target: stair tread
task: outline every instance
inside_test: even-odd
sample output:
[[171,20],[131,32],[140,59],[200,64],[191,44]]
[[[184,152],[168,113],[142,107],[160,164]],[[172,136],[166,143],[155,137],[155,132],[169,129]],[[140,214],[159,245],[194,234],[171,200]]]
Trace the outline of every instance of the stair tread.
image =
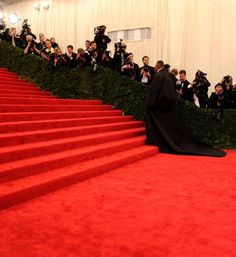
[[145,136],[140,136],[136,137],[119,140],[112,142],[108,142],[90,146],[87,146],[82,148],[78,148],[70,150],[62,151],[58,153],[54,153],[48,154],[45,156],[38,156],[21,160],[14,161],[8,163],[0,164],[1,169],[0,173],[8,171],[6,170],[18,169],[26,166],[30,167],[32,166],[39,165],[47,161],[54,160],[54,161],[62,158],[65,159],[68,157],[80,155],[85,154],[90,154],[91,152],[98,151],[105,148],[115,148],[121,145],[128,143],[132,143],[138,141],[143,141],[143,145],[145,142]]
[[132,118],[132,116],[128,116],[129,115],[125,116],[114,116],[96,117],[80,118],[76,118],[58,119],[50,119],[46,120],[24,121],[20,121],[4,122],[0,122],[0,126],[9,125],[19,125],[24,124],[26,125],[34,123],[35,124],[41,124],[55,122],[61,122],[78,121],[85,121],[85,120],[89,121],[94,120],[107,119],[120,118],[120,119],[124,118],[129,119],[127,118]]
[[51,170],[47,172],[33,175],[12,181],[0,184],[0,196],[13,193],[18,191],[24,189],[30,188],[37,185],[49,182],[53,180],[66,179],[66,177],[72,176],[72,175],[85,172],[90,169],[95,168],[97,169],[105,164],[110,164],[115,161],[118,162],[122,160],[123,158],[128,159],[138,154],[149,152],[153,154],[158,153],[158,148],[153,146],[149,146],[143,145],[145,146],[136,147],[135,149],[131,149],[117,153],[98,158],[91,160],[82,162],[68,166]]
[[136,123],[141,121],[133,121],[131,122],[124,122],[114,123],[94,125],[85,126],[69,127],[65,128],[61,128],[42,130],[24,131],[25,132],[9,133],[1,134],[0,137],[0,139],[14,136],[19,136],[34,135],[47,134],[51,132],[69,131],[81,129],[85,130],[89,128],[93,128],[95,129],[106,126],[111,126],[109,127],[116,126],[126,124],[131,124],[135,122]]
[[[53,99],[48,98],[50,99],[45,98],[45,101],[46,102],[50,103],[51,102],[66,103],[71,104],[71,103],[84,105],[85,103],[87,106],[89,102],[89,105],[103,105],[103,104],[101,100],[91,100],[73,99],[59,99],[61,98]],[[2,97],[0,94],[0,103],[1,105],[1,100],[9,100],[14,99],[12,100],[32,101],[39,100],[43,102],[44,100],[44,99],[38,99],[38,98],[33,96],[27,97],[18,97],[20,96],[12,97],[10,96],[6,97]],[[40,105],[38,104],[33,104],[36,105]],[[44,104],[42,105],[46,105],[48,104]],[[28,102],[27,105],[29,105]]]
[[[48,95],[37,95],[36,99],[37,98],[38,100],[39,98],[42,99],[50,100],[52,97],[53,101],[55,99],[60,99],[56,96]],[[0,91],[0,99],[5,97],[10,98],[19,97],[19,94],[13,94],[1,93]],[[33,95],[26,94],[28,95],[21,94],[20,96],[24,98],[24,99],[28,98],[32,98],[32,96]],[[34,94],[33,96],[35,99],[35,96]]]
[[118,130],[106,132],[97,133],[93,134],[79,136],[75,136],[67,138],[61,138],[50,140],[38,142],[29,143],[17,145],[9,146],[0,148],[0,154],[1,154],[18,150],[32,149],[32,150],[39,147],[45,147],[53,145],[58,145],[64,143],[74,142],[78,140],[80,141],[83,140],[94,139],[98,137],[110,136],[113,135],[120,134],[124,134],[128,132],[130,133],[136,131],[144,131],[144,129],[141,125],[143,123],[140,123],[141,127]]

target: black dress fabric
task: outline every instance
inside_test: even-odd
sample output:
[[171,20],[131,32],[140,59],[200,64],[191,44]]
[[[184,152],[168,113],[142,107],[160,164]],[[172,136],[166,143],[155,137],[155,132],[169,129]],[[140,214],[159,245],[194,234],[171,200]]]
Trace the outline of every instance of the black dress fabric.
[[157,145],[161,152],[170,153],[196,155],[222,157],[226,155],[226,152],[216,149],[210,147],[196,142],[188,132],[185,127],[180,114],[177,100],[176,98],[175,85],[170,73],[163,69],[156,73],[153,79],[146,101],[147,118],[146,123],[146,143],[149,145]]

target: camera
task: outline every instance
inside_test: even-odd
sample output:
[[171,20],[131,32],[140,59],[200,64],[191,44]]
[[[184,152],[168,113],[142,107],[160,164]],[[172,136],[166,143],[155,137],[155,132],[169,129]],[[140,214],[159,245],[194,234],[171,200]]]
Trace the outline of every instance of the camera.
[[36,45],[36,43],[33,39],[30,44],[30,48],[34,48]]
[[28,19],[24,19],[23,22],[22,28],[22,32],[24,35],[28,35],[31,31],[30,26],[28,23]]
[[129,61],[128,60],[127,65],[130,65],[128,66],[133,67],[133,63]]
[[145,73],[146,71],[146,73],[149,72],[149,69],[147,65],[145,65],[143,69]]
[[120,41],[114,44],[114,48],[116,53],[125,53],[126,46],[127,45],[123,44],[123,39],[120,39]]
[[103,35],[105,33],[106,27],[105,25],[101,25],[94,28],[94,34],[97,35]]

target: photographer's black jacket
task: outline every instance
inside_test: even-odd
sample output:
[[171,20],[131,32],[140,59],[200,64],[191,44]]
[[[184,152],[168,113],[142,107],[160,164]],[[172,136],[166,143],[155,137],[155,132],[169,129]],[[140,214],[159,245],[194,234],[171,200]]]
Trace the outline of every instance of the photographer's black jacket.
[[107,36],[103,34],[98,34],[94,37],[94,41],[97,43],[97,48],[100,53],[100,51],[103,52],[107,49],[107,44],[111,42],[111,39]]
[[71,57],[69,57],[66,53],[62,56],[65,58],[65,61],[63,65],[69,68],[74,68],[77,66],[77,62],[76,58],[78,56],[74,53],[73,52]]
[[123,69],[123,70],[122,74],[134,80],[140,81],[140,70],[138,64],[134,63],[133,62],[133,67],[130,69]]
[[152,77],[148,78],[148,82],[147,83],[143,83],[143,84],[147,84],[150,85],[152,81],[154,74],[155,74],[154,67],[147,65],[146,65],[140,68],[140,83],[142,79],[141,70],[147,68],[151,76]]

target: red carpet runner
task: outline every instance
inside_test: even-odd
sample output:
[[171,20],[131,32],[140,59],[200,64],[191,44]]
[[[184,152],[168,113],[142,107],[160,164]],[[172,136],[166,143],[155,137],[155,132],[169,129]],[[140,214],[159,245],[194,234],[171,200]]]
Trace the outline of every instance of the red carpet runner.
[[131,116],[122,116],[122,111],[112,109],[111,105],[105,105],[99,100],[69,100],[61,99],[51,96],[49,92],[42,92],[33,84],[18,78],[17,75],[4,69],[0,69],[0,187],[0,209],[6,208],[27,200],[31,199],[55,190],[101,174],[108,171],[150,156],[157,153],[157,147],[145,146],[145,133],[142,121],[133,121]]

